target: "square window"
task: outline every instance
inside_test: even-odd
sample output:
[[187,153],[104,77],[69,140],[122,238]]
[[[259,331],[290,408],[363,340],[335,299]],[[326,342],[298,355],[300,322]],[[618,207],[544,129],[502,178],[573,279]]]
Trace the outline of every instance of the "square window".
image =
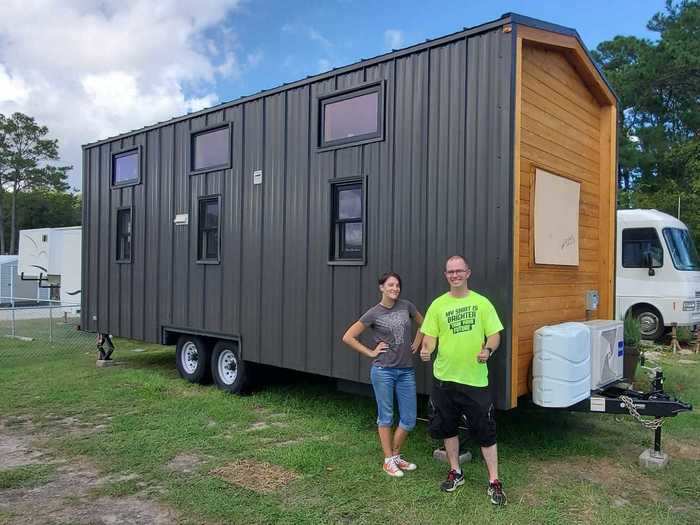
[[362,181],[331,183],[332,214],[331,243],[330,255],[331,261],[339,262],[341,261],[362,262],[364,258],[364,201]]
[[140,183],[140,150],[137,148],[130,151],[115,153],[112,158],[112,186],[126,186]]
[[655,228],[627,228],[622,231],[622,266],[625,268],[658,268],[663,266],[663,249],[657,232]]
[[226,126],[198,132],[192,134],[191,143],[191,172],[197,172],[218,169],[225,169],[230,167],[230,126]]
[[219,229],[220,227],[220,199],[217,195],[213,197],[204,197],[199,200],[198,221],[198,262],[219,262],[220,254]]
[[116,258],[117,262],[131,262],[131,243],[132,231],[131,208],[123,208],[117,210],[116,225]]
[[381,139],[382,131],[382,93],[381,84],[371,87],[327,98],[321,100],[321,128],[320,147],[336,146],[374,139]]

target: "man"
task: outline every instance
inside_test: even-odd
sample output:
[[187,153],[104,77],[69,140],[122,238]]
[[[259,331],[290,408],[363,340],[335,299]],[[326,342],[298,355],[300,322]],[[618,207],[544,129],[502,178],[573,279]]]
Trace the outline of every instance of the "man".
[[445,275],[450,287],[448,292],[434,300],[427,312],[421,330],[424,335],[420,356],[423,361],[429,362],[439,340],[439,351],[433,367],[435,379],[431,395],[431,417],[428,431],[436,439],[443,439],[450,467],[447,479],[441,485],[442,491],[453,492],[465,482],[459,463],[459,446],[458,427],[463,414],[467,418],[472,435],[478,440],[488,470],[489,484],[487,492],[493,505],[505,505],[506,499],[502,485],[498,478],[498,466],[494,409],[488,385],[487,361],[498,348],[503,327],[493,306],[487,298],[468,288],[468,281],[471,271],[467,261],[462,256],[452,256],[447,260]]

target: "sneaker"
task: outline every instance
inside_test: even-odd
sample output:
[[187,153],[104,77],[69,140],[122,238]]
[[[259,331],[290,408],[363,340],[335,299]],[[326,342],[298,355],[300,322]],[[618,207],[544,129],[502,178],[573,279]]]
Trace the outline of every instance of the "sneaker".
[[416,470],[417,466],[414,464],[405,460],[399,455],[397,455],[394,461],[397,467],[403,471],[411,471]]
[[487,493],[490,498],[491,503],[495,505],[505,505],[507,500],[505,494],[503,490],[502,483],[498,480],[489,483],[489,487]]
[[404,475],[403,471],[399,468],[394,460],[385,461],[383,465],[383,470],[389,475],[393,477],[401,477]]
[[447,492],[451,492],[455,491],[458,487],[464,484],[464,476],[462,472],[458,473],[454,470],[450,470],[448,474],[447,479],[442,483],[440,487],[443,491]]

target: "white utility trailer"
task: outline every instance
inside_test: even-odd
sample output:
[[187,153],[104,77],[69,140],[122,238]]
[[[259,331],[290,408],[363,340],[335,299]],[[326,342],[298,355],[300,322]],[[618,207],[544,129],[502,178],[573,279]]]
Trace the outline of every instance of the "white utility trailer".
[[24,281],[36,281],[40,288],[51,290],[50,299],[65,312],[71,314],[78,313],[80,309],[81,277],[81,249],[82,229],[79,225],[75,227],[47,228],[21,230],[19,237],[19,256],[17,272]]

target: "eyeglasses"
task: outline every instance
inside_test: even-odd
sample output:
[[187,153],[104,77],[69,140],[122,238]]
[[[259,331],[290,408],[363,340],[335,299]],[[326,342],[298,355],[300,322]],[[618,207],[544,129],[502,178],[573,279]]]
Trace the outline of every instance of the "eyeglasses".
[[467,273],[468,270],[466,269],[460,269],[458,270],[451,270],[445,271],[445,274],[448,275],[461,275]]

